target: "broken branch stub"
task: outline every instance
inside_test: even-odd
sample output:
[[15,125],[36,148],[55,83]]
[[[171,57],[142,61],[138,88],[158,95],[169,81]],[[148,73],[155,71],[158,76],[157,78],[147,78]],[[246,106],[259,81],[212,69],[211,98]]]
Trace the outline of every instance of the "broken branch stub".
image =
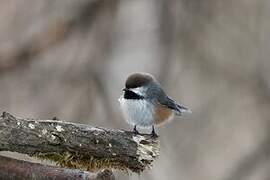
[[0,118],[0,151],[6,151],[17,152],[44,159],[47,159],[55,162],[61,166],[66,167],[92,171],[109,168],[113,169],[130,170],[133,172],[140,173],[148,167],[150,167],[155,158],[159,155],[159,142],[158,138],[154,138],[150,135],[135,135],[131,132],[95,127],[87,125],[53,120],[47,120],[27,119],[15,117],[5,111]]

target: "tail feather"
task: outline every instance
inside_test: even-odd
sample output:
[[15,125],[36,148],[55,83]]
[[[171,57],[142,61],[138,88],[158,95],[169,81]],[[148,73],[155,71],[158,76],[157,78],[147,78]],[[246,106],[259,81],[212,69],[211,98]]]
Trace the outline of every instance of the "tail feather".
[[179,115],[181,115],[183,113],[192,113],[191,109],[188,108],[182,105],[176,104],[176,108],[177,106],[176,110]]

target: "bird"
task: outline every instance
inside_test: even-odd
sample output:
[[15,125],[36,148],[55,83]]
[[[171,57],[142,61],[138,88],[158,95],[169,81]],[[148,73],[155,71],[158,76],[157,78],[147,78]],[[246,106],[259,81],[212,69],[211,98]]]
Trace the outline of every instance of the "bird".
[[176,102],[165,93],[160,84],[151,74],[142,72],[137,72],[128,76],[125,82],[125,86],[122,94],[119,99],[120,105],[121,110],[124,117],[128,124],[133,125],[133,131],[136,135],[140,134],[137,129],[137,127],[143,128],[147,128],[152,127],[151,135],[154,137],[159,137],[155,131],[155,126],[163,124],[168,121],[172,119],[176,115],[181,116],[185,112],[191,113],[191,110],[187,107]]

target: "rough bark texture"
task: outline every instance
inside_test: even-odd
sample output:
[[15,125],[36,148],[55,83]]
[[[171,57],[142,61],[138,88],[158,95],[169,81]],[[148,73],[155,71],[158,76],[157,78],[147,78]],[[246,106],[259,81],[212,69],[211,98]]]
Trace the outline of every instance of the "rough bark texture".
[[61,180],[115,180],[113,173],[109,170],[104,170],[96,174],[84,171],[69,169],[61,168],[57,167],[38,164],[14,159],[2,156],[0,156],[0,175],[1,179],[10,180],[18,179],[23,180],[35,179],[44,180],[50,180],[54,179]]
[[4,112],[0,118],[0,151],[6,151],[17,152],[40,158],[51,160],[64,167],[74,168],[93,171],[108,168],[126,170],[130,170],[137,173],[142,172],[145,168],[150,166],[153,161],[159,154],[159,142],[157,138],[152,138],[151,135],[134,135],[133,133],[120,130],[114,130],[94,127],[87,125],[70,123],[54,120],[41,120],[17,118],[8,113]]

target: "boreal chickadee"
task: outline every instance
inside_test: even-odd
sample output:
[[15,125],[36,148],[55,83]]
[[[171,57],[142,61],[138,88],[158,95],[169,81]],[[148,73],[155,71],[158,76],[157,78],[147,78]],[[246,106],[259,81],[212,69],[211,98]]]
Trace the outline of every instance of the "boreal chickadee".
[[187,112],[191,113],[191,110],[184,106],[177,103],[169,97],[166,94],[163,90],[160,85],[153,76],[147,73],[135,73],[130,75],[127,79],[125,83],[125,88],[123,89],[123,93],[119,99],[120,104],[124,117],[128,123],[134,126],[133,133],[139,134],[136,128],[137,126],[145,128],[152,126],[152,135],[156,137],[158,136],[155,132],[154,125],[158,125],[163,123],[173,118],[174,114],[178,115],[180,116],[183,112]]

